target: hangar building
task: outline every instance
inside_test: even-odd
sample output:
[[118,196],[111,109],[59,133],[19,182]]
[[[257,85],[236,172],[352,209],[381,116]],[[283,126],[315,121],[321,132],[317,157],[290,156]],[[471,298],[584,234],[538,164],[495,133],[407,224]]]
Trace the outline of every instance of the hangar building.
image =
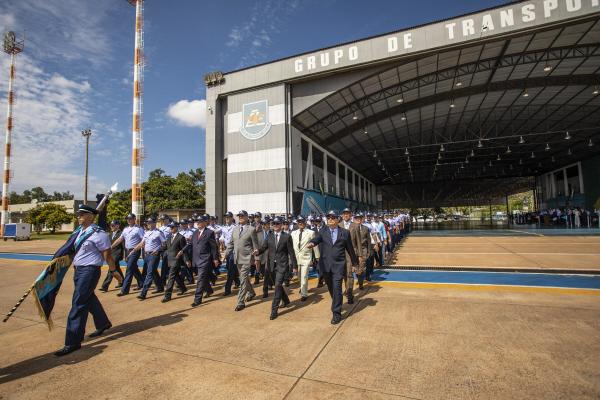
[[241,209],[274,213],[314,213],[340,208],[367,209],[483,204],[523,190],[534,189],[538,207],[570,205],[591,206],[600,196],[600,0],[529,0],[506,5],[310,52],[227,73],[207,73],[206,182],[206,212],[217,215]]

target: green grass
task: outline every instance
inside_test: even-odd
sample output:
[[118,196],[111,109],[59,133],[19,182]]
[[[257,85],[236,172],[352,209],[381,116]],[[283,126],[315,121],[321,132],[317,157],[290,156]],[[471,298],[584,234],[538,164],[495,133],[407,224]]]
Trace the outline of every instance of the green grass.
[[70,233],[58,232],[53,234],[48,232],[43,232],[39,234],[32,232],[31,236],[31,240],[64,240],[68,239]]

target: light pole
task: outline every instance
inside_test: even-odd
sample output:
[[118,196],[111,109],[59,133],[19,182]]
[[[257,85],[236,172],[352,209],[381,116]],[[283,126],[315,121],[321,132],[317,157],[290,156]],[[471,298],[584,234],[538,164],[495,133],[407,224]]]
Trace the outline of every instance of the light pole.
[[84,196],[83,203],[87,205],[88,191],[88,167],[89,145],[89,140],[92,133],[91,129],[86,129],[81,132],[81,133],[84,138],[85,136],[86,141],[85,154],[85,171],[84,192]]

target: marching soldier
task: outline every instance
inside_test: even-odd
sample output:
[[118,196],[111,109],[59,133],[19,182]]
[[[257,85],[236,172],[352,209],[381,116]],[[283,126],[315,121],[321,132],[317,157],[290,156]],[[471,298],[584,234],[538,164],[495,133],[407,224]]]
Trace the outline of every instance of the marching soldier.
[[[233,254],[231,252],[225,255],[225,260],[227,271],[227,278],[224,289],[224,296],[231,295],[231,287],[234,282],[236,287],[239,287],[240,283],[239,278],[239,273],[235,264]],[[228,212],[224,215],[225,219],[225,224],[221,226],[221,236],[219,240],[220,242],[221,251],[225,251],[232,239],[233,230],[235,226],[232,212]]]
[[295,255],[297,262],[298,275],[300,280],[300,287],[301,301],[306,301],[308,294],[308,279],[309,269],[314,259],[317,263],[319,258],[319,251],[318,247],[308,248],[307,245],[315,236],[315,232],[306,228],[306,219],[300,215],[296,220],[298,228],[291,233]]
[[[114,248],[112,248],[112,256],[116,266],[116,272],[121,276],[122,280],[125,280],[119,263],[123,260],[125,247],[122,241],[121,243]],[[120,228],[120,222],[117,220],[113,220],[110,225],[111,232],[110,236],[111,244],[120,238],[122,232]],[[109,270],[102,284],[100,291],[107,292],[110,284],[113,278],[113,273]],[[122,284],[119,284],[115,287],[120,288]]]
[[147,270],[141,293],[136,297],[141,300],[145,300],[148,291],[153,281],[155,283],[157,290],[152,293],[155,294],[164,292],[164,286],[162,285],[162,281],[157,271],[158,265],[160,261],[160,251],[165,239],[161,231],[156,228],[156,221],[152,218],[148,218],[146,221],[148,229],[144,234],[143,240],[138,244],[134,250],[138,251],[144,248],[145,257],[144,261],[147,266]]
[[[353,294],[354,276],[353,268],[351,268],[351,262],[350,258],[348,254],[346,254],[346,270],[344,280],[346,287],[346,292],[347,300],[348,304],[353,304],[354,302]],[[338,225],[340,227],[345,229],[349,231],[351,238],[356,225],[352,221],[352,215],[350,209],[346,208],[342,212],[342,219]]]
[[141,250],[134,251],[134,248],[142,241],[144,234],[144,230],[136,224],[136,215],[131,213],[126,216],[128,226],[124,228],[120,237],[112,243],[112,248],[114,249],[122,243],[124,243],[125,249],[125,259],[127,264],[125,276],[121,289],[117,296],[124,296],[129,294],[131,282],[134,277],[136,278],[138,288],[142,288],[142,276],[139,270],[138,261],[141,254]]
[[71,309],[68,315],[65,342],[65,346],[56,352],[55,356],[63,356],[79,349],[84,338],[85,330],[88,314],[92,314],[96,330],[88,336],[93,337],[99,336],[112,327],[111,323],[94,291],[101,276],[101,267],[106,259],[111,271],[117,269],[112,256],[110,240],[106,232],[102,231],[94,222],[95,217],[99,212],[95,209],[86,205],[80,205],[76,213],[78,221],[81,226],[81,230],[75,242],[76,250],[73,262],[75,268],[74,277],[74,289]]
[[[159,219],[161,226],[157,228],[162,233],[167,241],[171,236],[171,230],[168,225],[171,223],[171,219],[167,214],[162,214]],[[160,274],[163,286],[166,284],[167,278],[169,274],[169,265],[166,253],[167,252],[161,251],[160,256],[161,271]]]
[[171,231],[171,236],[165,241],[165,253],[167,257],[169,265],[169,273],[164,296],[162,302],[165,303],[171,300],[174,283],[176,282],[180,290],[178,294],[183,295],[187,290],[187,289],[180,273],[181,269],[185,267],[185,261],[186,257],[185,253],[185,249],[188,245],[185,238],[178,230],[178,224],[172,221],[168,226]]
[[192,254],[192,263],[194,268],[197,268],[198,272],[197,284],[194,301],[191,305],[193,307],[200,305],[204,294],[209,295],[213,293],[213,289],[210,286],[210,274],[213,267],[220,265],[218,250],[214,232],[206,227],[209,221],[207,214],[197,217],[198,229],[191,238]]
[[234,262],[237,266],[240,276],[241,285],[238,294],[238,301],[235,310],[242,311],[245,307],[245,302],[250,301],[255,298],[255,293],[249,278],[251,264],[251,257],[255,249],[259,248],[258,247],[255,229],[249,223],[248,213],[244,210],[238,212],[239,224],[233,229],[232,238],[226,249],[226,257],[233,252]]
[[[359,290],[363,290],[363,282],[366,269],[367,261],[373,252],[373,248],[371,242],[369,227],[363,224],[363,214],[359,213],[355,217],[355,228],[351,232],[351,238],[355,252],[359,261],[358,266],[352,271],[356,274],[359,286]],[[353,285],[349,285],[347,288],[347,296],[352,296]]]
[[272,222],[273,230],[269,233],[267,238],[259,249],[254,251],[255,256],[268,251],[269,269],[275,272],[275,291],[271,311],[270,320],[275,320],[278,316],[278,309],[281,302],[285,308],[290,302],[289,298],[283,286],[283,282],[288,271],[290,262],[293,269],[296,270],[297,266],[292,240],[289,234],[281,229],[284,222],[281,218],[274,218]]

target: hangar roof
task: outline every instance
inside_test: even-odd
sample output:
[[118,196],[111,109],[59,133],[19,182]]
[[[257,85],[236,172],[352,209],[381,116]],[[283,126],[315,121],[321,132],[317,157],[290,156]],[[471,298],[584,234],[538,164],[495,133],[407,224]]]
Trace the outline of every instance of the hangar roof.
[[506,195],[507,185],[502,188],[490,178],[514,178],[513,182],[531,185],[531,180],[518,178],[536,175],[582,159],[600,152],[600,15],[596,13],[585,18],[531,31],[481,41],[396,62],[386,69],[359,80],[319,101],[294,117],[293,125],[378,185],[458,181],[479,178],[479,190],[489,196]]

